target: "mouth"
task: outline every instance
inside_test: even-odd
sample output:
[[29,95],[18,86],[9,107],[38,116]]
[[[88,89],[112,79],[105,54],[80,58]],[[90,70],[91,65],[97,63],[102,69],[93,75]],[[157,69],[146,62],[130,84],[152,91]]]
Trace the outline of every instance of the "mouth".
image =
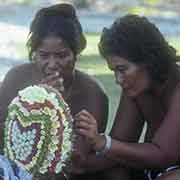
[[123,90],[127,91],[131,89],[132,89],[132,88],[124,84],[121,85],[121,86]]
[[122,87],[123,90],[128,93],[128,94],[133,92],[133,88],[131,87]]
[[53,75],[57,77],[63,76],[62,75],[62,73],[60,71],[56,70],[54,70],[44,69],[44,73],[46,77],[47,76]]

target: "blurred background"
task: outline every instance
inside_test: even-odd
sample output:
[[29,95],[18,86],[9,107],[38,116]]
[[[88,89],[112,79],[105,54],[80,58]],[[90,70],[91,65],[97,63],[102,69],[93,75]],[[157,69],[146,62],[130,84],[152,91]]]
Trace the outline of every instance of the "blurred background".
[[180,0],[107,0],[68,0],[64,1],[58,0],[0,0],[0,81],[2,81],[5,75],[10,68],[14,66],[27,61],[26,40],[27,40],[29,25],[36,11],[41,8],[52,4],[65,2],[72,3],[76,7],[78,16],[86,34],[87,40],[87,49],[80,55],[77,67],[81,70],[95,77],[96,79],[105,90],[109,97],[110,103],[109,121],[107,127],[107,133],[111,128],[118,103],[121,89],[116,86],[112,72],[109,71],[104,60],[99,56],[97,46],[102,28],[111,24],[115,18],[126,14],[131,13],[143,15],[149,18],[149,20],[156,24],[167,39],[177,50],[178,55],[179,54],[180,46]]

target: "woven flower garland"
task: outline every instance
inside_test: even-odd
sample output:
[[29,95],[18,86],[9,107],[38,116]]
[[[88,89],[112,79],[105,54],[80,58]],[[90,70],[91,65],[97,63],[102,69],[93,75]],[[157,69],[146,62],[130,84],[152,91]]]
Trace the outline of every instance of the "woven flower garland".
[[66,164],[70,156],[72,148],[72,124],[73,120],[68,106],[59,93],[55,89],[48,86],[44,86],[33,85],[35,86],[30,86],[18,92],[18,96],[13,99],[8,108],[8,115],[6,119],[5,126],[5,146],[4,150],[7,157],[14,162],[23,169],[27,171],[32,175],[43,174],[47,172],[58,173],[62,171],[62,169]]

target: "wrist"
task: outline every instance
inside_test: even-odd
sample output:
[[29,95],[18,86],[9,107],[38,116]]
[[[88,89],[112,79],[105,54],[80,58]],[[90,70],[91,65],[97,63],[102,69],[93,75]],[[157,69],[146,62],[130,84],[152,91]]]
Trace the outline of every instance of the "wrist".
[[105,148],[106,140],[105,135],[103,134],[98,134],[98,135],[94,144],[94,150],[97,151],[101,151]]
[[102,142],[101,147],[99,143],[99,148],[94,149],[96,150],[96,155],[100,155],[105,154],[108,150],[109,152],[109,148],[110,149],[112,144],[112,140],[110,136],[105,134],[101,134],[101,138],[103,138],[103,142],[101,139],[101,144]]

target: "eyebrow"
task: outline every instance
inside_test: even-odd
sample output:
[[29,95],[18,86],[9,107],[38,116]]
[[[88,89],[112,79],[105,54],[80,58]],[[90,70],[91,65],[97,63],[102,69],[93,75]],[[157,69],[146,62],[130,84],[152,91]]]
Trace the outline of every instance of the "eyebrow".
[[116,69],[123,68],[127,68],[127,65],[118,65],[117,64]]
[[116,66],[115,67],[109,66],[108,65],[109,69],[110,69],[114,71],[115,70],[127,68],[127,65],[123,65],[120,64]]
[[[62,53],[67,51],[67,49],[63,48],[65,49],[62,49],[58,51],[52,52],[55,53],[61,53],[62,51]],[[42,53],[49,53],[49,51],[47,50],[39,49],[39,52]]]

